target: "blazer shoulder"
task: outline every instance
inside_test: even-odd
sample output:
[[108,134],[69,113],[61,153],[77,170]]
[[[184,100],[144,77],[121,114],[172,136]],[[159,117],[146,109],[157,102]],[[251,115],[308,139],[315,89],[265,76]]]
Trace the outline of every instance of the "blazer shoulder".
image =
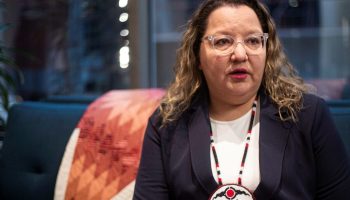
[[302,129],[306,130],[307,128],[305,127],[309,127],[313,129],[313,130],[317,130],[316,132],[323,132],[323,130],[319,130],[317,129],[322,125],[324,130],[328,130],[332,132],[336,132],[337,129],[336,129],[332,115],[328,106],[325,100],[322,98],[313,94],[305,94],[303,100],[303,106],[300,112],[299,119],[299,123],[303,128]]
[[325,101],[322,97],[318,96],[315,94],[310,93],[306,93],[303,95],[304,103],[305,104],[313,104],[317,103],[321,101],[321,102],[325,102]]
[[154,127],[154,128],[159,129],[162,127],[162,118],[159,107],[152,113],[152,114],[149,118],[149,119],[148,123]]
[[306,93],[308,94],[304,94],[303,99],[303,109],[310,110],[310,109],[315,110],[319,109],[323,110],[328,108],[326,101],[322,98],[314,94],[312,94]]
[[182,122],[184,118],[184,114],[181,115],[179,119],[175,120],[170,122],[165,125],[163,125],[163,118],[160,112],[160,110],[161,109],[157,108],[150,117],[149,120],[149,124],[153,126],[157,131],[161,133],[163,132],[167,133],[171,132],[179,126]]

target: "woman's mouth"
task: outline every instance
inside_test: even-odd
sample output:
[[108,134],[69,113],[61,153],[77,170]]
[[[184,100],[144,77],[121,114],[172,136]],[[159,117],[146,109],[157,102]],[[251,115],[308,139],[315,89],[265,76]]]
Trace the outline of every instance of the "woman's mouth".
[[234,79],[240,79],[238,80],[246,79],[248,75],[248,74],[247,70],[242,68],[237,68],[239,69],[236,69],[229,73],[229,76]]

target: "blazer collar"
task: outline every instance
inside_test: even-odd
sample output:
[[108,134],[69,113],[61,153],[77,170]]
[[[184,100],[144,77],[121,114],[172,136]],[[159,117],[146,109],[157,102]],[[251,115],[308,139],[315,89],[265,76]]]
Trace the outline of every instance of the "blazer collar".
[[[273,105],[268,97],[261,92],[260,95],[260,130],[259,149],[261,181],[254,193],[257,199],[267,199],[272,196],[277,189],[281,178],[283,160],[285,148],[288,140],[290,124],[279,120],[277,109]],[[195,106],[190,120],[188,126],[189,133],[190,151],[193,168],[195,175],[201,186],[210,195],[219,187],[212,175],[210,156],[210,145],[208,107],[206,103],[204,103],[198,106]]]

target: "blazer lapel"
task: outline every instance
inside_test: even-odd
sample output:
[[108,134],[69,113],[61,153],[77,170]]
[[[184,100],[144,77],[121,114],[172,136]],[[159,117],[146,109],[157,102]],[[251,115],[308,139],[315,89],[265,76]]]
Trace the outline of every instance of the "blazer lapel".
[[283,122],[279,119],[278,115],[278,111],[272,104],[269,99],[264,95],[260,95],[260,128],[259,151],[259,159],[260,165],[261,181],[254,193],[255,197],[258,199],[270,199],[277,190],[281,179],[282,170],[283,166],[283,159],[289,135],[290,129],[290,122]]
[[189,123],[189,137],[191,158],[194,172],[197,179],[202,187],[206,190],[209,195],[219,186],[214,179],[212,174],[210,158],[210,138],[209,131],[210,131],[207,111],[200,106],[194,111],[192,118]]

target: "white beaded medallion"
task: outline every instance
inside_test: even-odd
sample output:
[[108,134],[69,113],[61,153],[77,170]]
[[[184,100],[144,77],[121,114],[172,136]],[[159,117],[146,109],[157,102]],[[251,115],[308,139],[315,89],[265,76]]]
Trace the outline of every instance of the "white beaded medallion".
[[227,184],[221,186],[213,193],[209,199],[210,200],[254,200],[252,193],[247,189],[245,187],[234,184]]

